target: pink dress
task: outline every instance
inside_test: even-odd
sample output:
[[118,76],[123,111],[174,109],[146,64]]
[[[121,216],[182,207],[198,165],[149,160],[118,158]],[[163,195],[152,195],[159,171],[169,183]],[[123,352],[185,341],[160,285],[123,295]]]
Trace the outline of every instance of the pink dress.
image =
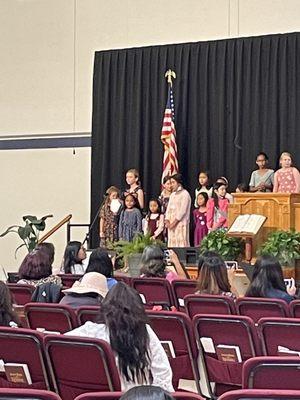
[[228,223],[227,216],[228,212],[229,200],[226,198],[219,198],[219,207],[215,209],[214,201],[213,197],[207,201],[207,225],[208,229],[213,229],[213,230],[221,228],[226,228],[228,227]]
[[194,222],[195,226],[194,235],[194,246],[199,246],[203,238],[207,235],[208,231],[207,224],[206,212],[200,212],[198,208],[193,211]]
[[277,192],[282,193],[296,193],[296,183],[295,178],[293,172],[293,168],[290,168],[286,169],[280,169],[276,172],[278,183],[278,188]]

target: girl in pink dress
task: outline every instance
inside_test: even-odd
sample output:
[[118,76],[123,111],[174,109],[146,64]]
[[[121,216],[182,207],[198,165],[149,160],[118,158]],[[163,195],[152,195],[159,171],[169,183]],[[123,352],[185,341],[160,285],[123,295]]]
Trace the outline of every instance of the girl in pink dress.
[[194,246],[199,246],[204,236],[206,236],[208,232],[206,214],[207,216],[207,207],[206,207],[208,199],[208,194],[205,192],[199,192],[196,199],[197,201],[197,208],[193,212],[194,222],[195,226],[194,235]]
[[228,219],[227,221],[229,201],[226,197],[226,184],[218,182],[213,185],[213,197],[207,201],[207,227],[209,231],[211,231],[222,228],[228,228]]
[[297,168],[292,166],[292,159],[291,154],[287,152],[283,152],[280,157],[279,163],[281,167],[278,171],[275,172],[274,179],[274,183],[273,192],[286,193],[300,193],[300,174]]

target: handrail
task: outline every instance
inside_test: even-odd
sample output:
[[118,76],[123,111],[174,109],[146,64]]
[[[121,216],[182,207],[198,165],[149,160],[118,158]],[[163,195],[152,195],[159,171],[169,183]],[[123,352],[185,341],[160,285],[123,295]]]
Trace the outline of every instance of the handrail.
[[39,239],[38,244],[40,244],[44,242],[47,239],[54,233],[59,229],[66,223],[67,223],[71,220],[72,216],[72,214],[70,214],[64,218],[57,224],[47,233]]

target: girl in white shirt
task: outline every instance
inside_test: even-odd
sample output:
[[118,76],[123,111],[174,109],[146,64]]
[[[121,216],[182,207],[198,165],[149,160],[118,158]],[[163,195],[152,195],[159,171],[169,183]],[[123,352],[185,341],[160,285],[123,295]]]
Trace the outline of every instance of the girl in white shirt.
[[120,282],[111,289],[102,303],[101,308],[101,316],[105,323],[96,323],[89,321],[82,326],[67,333],[67,335],[82,336],[98,338],[109,342],[116,356],[116,361],[120,375],[121,385],[122,391],[126,391],[132,387],[140,385],[156,385],[170,392],[174,391],[172,384],[172,371],[166,354],[159,340],[153,330],[148,324],[148,320],[140,297],[136,291],[125,284]]

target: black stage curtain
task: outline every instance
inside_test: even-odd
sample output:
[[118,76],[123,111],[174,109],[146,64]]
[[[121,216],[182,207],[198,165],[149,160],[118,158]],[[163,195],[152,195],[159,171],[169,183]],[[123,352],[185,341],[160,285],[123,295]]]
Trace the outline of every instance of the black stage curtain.
[[[179,165],[186,187],[192,195],[197,183],[198,172],[204,169],[210,172],[211,182],[222,174],[229,179],[231,191],[241,182],[248,182],[251,171],[255,168],[255,157],[257,152],[264,151],[269,155],[271,167],[277,167],[279,154],[286,150],[293,154],[296,164],[300,165],[300,153],[297,146],[300,123],[300,32],[265,36],[127,49],[96,52],[94,66],[92,134],[91,201],[91,219],[95,215],[107,187],[113,184],[123,189],[125,185],[125,170],[136,167],[140,172],[143,186],[148,198],[159,193],[162,168],[163,145],[159,142],[167,93],[165,73],[170,67],[178,75],[173,85],[175,104],[175,122],[179,155]],[[91,246],[98,245],[96,228]]]

